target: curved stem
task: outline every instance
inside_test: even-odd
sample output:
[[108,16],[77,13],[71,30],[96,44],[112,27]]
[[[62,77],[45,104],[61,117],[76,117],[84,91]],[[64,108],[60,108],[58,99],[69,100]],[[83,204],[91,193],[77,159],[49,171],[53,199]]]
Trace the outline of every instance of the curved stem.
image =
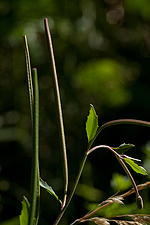
[[98,133],[99,134],[104,128],[114,125],[123,124],[127,124],[140,125],[150,127],[150,122],[141,120],[131,119],[120,119],[116,120],[110,121],[104,124],[99,128]]
[[[133,187],[135,191],[138,203],[137,203],[139,208],[140,205],[142,209],[142,199],[138,191],[137,186],[130,172],[127,167],[123,161],[121,156],[112,148],[110,146],[104,145],[100,145],[95,147],[94,147],[87,152],[87,154],[89,154],[95,150],[99,148],[106,148],[110,150],[114,155],[115,153],[115,155],[125,171],[127,175],[130,179],[133,185]],[[141,202],[141,206],[140,204]]]
[[137,197],[141,196],[140,195],[138,191],[137,186],[130,172],[127,167],[123,161],[120,157],[117,157],[118,160],[122,166],[126,173],[129,177],[133,185],[133,187],[135,191]]
[[90,143],[89,150],[90,148],[97,137],[101,132],[102,130],[106,128],[114,125],[125,124],[130,125],[130,124],[134,125],[138,125],[143,126],[150,127],[150,122],[141,120],[131,119],[120,119],[116,120],[113,120],[108,122],[104,124],[98,129],[96,134],[92,141]]
[[114,149],[109,146],[105,145],[100,145],[96,146],[89,150],[87,152],[88,155],[95,150],[100,148],[104,148],[108,149],[112,152],[118,157],[120,157],[120,156]]

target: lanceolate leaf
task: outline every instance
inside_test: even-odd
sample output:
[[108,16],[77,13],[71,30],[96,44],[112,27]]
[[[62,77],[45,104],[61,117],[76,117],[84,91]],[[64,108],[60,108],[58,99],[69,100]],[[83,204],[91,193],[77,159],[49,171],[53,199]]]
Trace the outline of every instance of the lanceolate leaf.
[[143,175],[147,175],[147,171],[142,167],[137,164],[132,160],[128,158],[123,158],[124,161],[129,165],[130,165],[131,168],[137,173],[139,173]]
[[50,186],[44,181],[40,178],[40,186],[44,188],[47,192],[53,196],[61,203],[63,203],[61,201],[54,191],[51,186]]
[[22,206],[21,215],[19,216],[20,224],[21,225],[28,225],[29,211],[30,205],[26,197],[25,196],[23,197]]
[[120,154],[122,154],[126,152],[132,148],[132,147],[136,147],[132,144],[126,144],[124,143],[122,144],[118,147],[112,148]]
[[88,143],[93,139],[95,135],[98,128],[98,116],[97,116],[94,108],[92,104],[90,104],[90,109],[89,114],[87,118],[86,126],[86,130],[88,141]]

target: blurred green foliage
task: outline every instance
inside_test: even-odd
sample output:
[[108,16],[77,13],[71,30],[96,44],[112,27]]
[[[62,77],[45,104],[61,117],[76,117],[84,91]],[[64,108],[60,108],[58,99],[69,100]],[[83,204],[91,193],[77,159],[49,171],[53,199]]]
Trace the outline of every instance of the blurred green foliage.
[[82,68],[79,71],[78,76],[77,74],[78,83],[82,83],[81,84],[85,89],[85,90],[96,98],[99,98],[102,103],[109,107],[116,107],[124,105],[130,102],[130,93],[129,91],[125,89],[125,86],[130,84],[130,79],[132,79],[133,74],[131,73],[126,69],[122,68],[122,66],[116,61],[112,59],[103,59],[96,62],[97,61],[91,62],[91,61],[84,64]]
[[[52,35],[62,100],[66,134],[69,165],[69,177],[72,184],[78,171],[80,161],[84,153],[87,143],[85,131],[85,123],[90,103],[94,105],[99,118],[99,125],[110,120],[120,118],[133,118],[145,120],[150,120],[150,78],[149,74],[150,50],[150,0],[136,0],[132,1],[126,0],[75,0],[69,1],[55,0],[36,0],[32,1],[26,0],[1,0],[0,5],[0,132],[0,224],[20,214],[22,197],[24,195],[29,196],[31,153],[31,128],[24,54],[22,35],[26,34],[28,38],[32,63],[32,67],[37,67],[39,76],[40,96],[40,165],[42,178],[50,184],[61,199],[63,192],[63,185],[61,159],[59,149],[52,84],[49,68],[43,18],[48,18]],[[92,200],[90,192],[88,200],[86,191],[81,198],[81,193],[84,188],[88,191],[99,195],[99,202],[104,200],[116,191],[117,187],[112,186],[110,181],[115,172],[125,175],[117,162],[108,151],[96,151],[89,158],[85,168],[90,173],[83,173],[79,189],[61,224],[67,224],[77,218],[84,215],[87,209],[86,205]],[[150,173],[149,165],[145,162],[149,159],[149,151],[144,149],[149,140],[149,128],[144,128],[126,125],[109,128],[103,132],[95,143],[113,146],[118,146],[123,143],[133,143],[136,147],[130,151],[130,155],[144,160],[146,170]],[[40,224],[45,225],[53,222],[59,210],[59,204],[43,190],[42,195]],[[149,189],[142,193],[146,207],[143,212],[147,212],[149,201]],[[145,182],[148,177],[134,175],[138,183]],[[128,211],[130,206],[128,204],[125,211]],[[128,201],[133,204],[134,198]]]

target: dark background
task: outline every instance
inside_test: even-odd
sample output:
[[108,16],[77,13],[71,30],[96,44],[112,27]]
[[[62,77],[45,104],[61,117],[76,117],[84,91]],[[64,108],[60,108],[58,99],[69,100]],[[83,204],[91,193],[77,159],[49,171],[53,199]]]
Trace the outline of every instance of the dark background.
[[[30,51],[32,66],[37,68],[39,77],[40,101],[40,176],[50,184],[62,200],[63,194],[63,178],[61,158],[59,147],[52,82],[48,59],[44,29],[44,17],[48,18],[52,36],[60,87],[64,118],[69,168],[70,189],[78,171],[87,143],[85,125],[90,105],[93,104],[99,117],[99,125],[114,119],[125,118],[132,118],[150,121],[150,0],[140,0],[71,0],[67,1],[57,0],[18,0],[14,1],[2,0],[0,4],[0,221],[1,225],[18,224],[17,218],[21,210],[21,202],[24,194],[29,200],[32,140],[29,103],[23,42],[23,34],[27,35]],[[106,150],[97,150],[89,156],[75,196],[62,221],[64,225],[84,215],[94,204],[99,203],[119,190],[124,190],[130,188],[131,184],[125,176],[124,172],[112,154]],[[150,174],[150,128],[127,125],[119,125],[108,128],[101,133],[94,144],[105,144],[111,146],[118,146],[124,142],[135,144],[135,148],[129,151],[129,155],[142,159],[142,163]],[[41,215],[39,224],[45,225],[53,223],[59,211],[59,203],[51,196],[41,189]],[[135,197],[134,195],[126,200],[127,205],[113,207],[101,212],[101,216],[114,216],[123,213],[140,213],[134,203]],[[149,213],[149,190],[144,190],[142,194],[145,206],[141,213]],[[137,184],[147,181],[149,176],[138,175],[132,172]]]

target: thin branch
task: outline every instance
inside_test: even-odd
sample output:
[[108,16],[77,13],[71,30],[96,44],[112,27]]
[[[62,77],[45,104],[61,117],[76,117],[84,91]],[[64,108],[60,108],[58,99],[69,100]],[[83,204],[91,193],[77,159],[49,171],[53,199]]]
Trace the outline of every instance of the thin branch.
[[91,140],[89,147],[88,145],[88,149],[90,149],[93,143],[97,137],[101,132],[103,130],[106,128],[111,126],[124,124],[128,125],[132,124],[133,125],[138,125],[143,126],[150,127],[150,122],[141,120],[131,119],[117,119],[119,120],[114,120],[107,122],[100,127],[99,128],[95,136],[92,141]]
[[143,126],[150,127],[150,122],[141,120],[131,119],[120,119],[116,120],[110,121],[104,124],[99,128],[98,133],[102,132],[100,131],[107,127],[114,125],[123,124],[127,124],[138,125]]

